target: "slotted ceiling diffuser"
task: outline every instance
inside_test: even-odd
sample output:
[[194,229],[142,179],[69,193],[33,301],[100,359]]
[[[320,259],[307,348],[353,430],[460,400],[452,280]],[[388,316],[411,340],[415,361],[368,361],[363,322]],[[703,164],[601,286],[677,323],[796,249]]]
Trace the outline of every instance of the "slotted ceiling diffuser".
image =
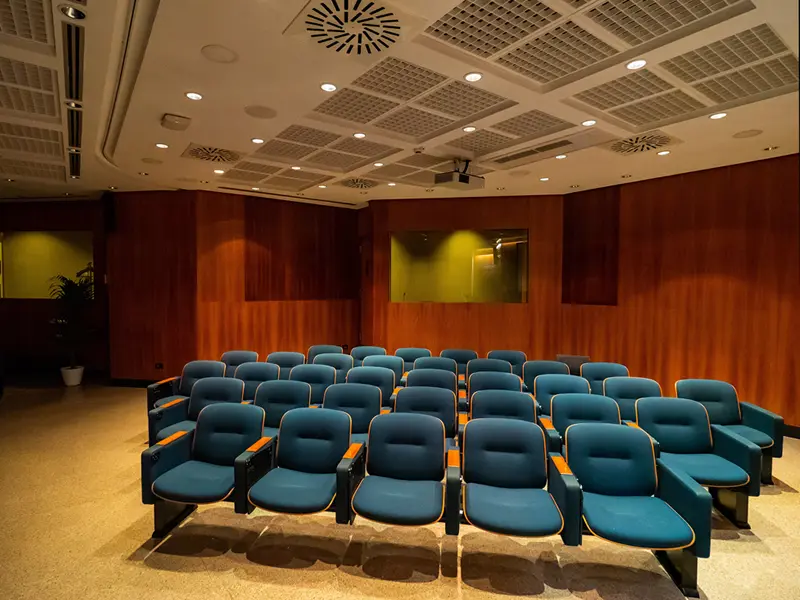
[[674,144],[679,141],[660,130],[654,130],[627,138],[614,141],[605,146],[606,148],[618,154],[629,155],[638,154],[658,149]]
[[384,51],[397,41],[400,35],[400,22],[395,14],[379,3],[371,0],[327,0],[312,4],[305,17],[305,26],[312,39],[330,49],[348,54],[370,54]]
[[351,178],[340,181],[340,184],[345,187],[357,189],[367,189],[375,187],[378,185],[378,182],[373,180],[361,178]]
[[241,157],[239,153],[231,150],[191,143],[182,154],[181,156],[185,158],[190,158],[198,160],[221,163],[231,163],[239,161]]

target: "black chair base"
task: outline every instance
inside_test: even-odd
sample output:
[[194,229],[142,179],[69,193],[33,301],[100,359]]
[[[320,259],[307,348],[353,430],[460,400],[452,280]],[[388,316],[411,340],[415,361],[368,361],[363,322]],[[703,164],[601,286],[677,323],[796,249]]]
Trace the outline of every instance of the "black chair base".
[[761,479],[761,483],[764,485],[772,485],[774,484],[772,476],[772,467],[773,457],[771,452],[772,448],[762,450]]
[[664,551],[660,550],[654,551],[655,556],[670,576],[675,584],[686,597],[699,598],[699,592],[697,586],[697,557],[693,547],[680,550],[672,551]]
[[714,488],[709,488],[711,494],[714,507],[724,516],[738,527],[744,529],[751,529],[748,521],[749,503],[749,498],[746,491],[738,489]]
[[156,500],[154,507],[154,530],[151,538],[160,539],[166,537],[169,533],[192,513],[196,510],[197,504],[186,504],[178,503],[162,500]]

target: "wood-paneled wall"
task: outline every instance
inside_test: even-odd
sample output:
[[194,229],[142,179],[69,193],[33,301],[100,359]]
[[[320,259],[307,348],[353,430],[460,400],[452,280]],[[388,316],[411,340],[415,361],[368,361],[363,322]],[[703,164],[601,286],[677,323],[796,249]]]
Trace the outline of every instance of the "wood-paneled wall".
[[[743,398],[781,413],[788,423],[800,425],[800,403],[795,393],[800,376],[800,351],[793,338],[800,329],[800,189],[797,155],[619,186],[618,195],[617,306],[562,304],[562,257],[576,256],[572,248],[564,248],[563,199],[558,197],[373,202],[361,222],[361,232],[370,238],[371,253],[362,259],[371,267],[362,292],[363,342],[383,345],[391,350],[400,346],[427,346],[436,353],[446,347],[472,347],[483,355],[493,348],[521,348],[532,358],[552,358],[558,353],[588,354],[595,360],[617,361],[628,365],[633,375],[652,377],[660,382],[666,394],[674,394],[673,382],[686,377],[712,377],[732,382]],[[522,227],[526,222],[530,232],[529,303],[516,305],[411,303],[389,303],[389,240],[392,231]],[[607,201],[609,190],[595,190],[569,200],[597,205]],[[588,277],[578,268],[572,276]]]

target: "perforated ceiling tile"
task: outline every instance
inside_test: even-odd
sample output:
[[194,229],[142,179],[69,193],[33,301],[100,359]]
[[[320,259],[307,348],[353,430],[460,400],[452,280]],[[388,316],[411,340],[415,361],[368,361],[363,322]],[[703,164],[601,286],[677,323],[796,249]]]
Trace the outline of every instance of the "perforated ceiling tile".
[[787,55],[782,57],[741,69],[704,81],[696,83],[693,87],[717,103],[722,103],[746,98],[788,86],[798,84],[798,60],[792,55]]
[[221,179],[246,182],[256,182],[264,179],[265,175],[260,173],[235,169],[230,169],[220,176]]
[[452,125],[456,121],[444,117],[411,107],[405,107],[397,111],[386,116],[375,123],[377,127],[412,137],[421,137]]
[[302,180],[313,184],[321,180],[329,179],[329,177],[323,174],[302,170],[297,171],[290,169],[285,169],[277,176],[282,177],[287,177]]
[[3,57],[0,57],[0,81],[34,89],[42,91],[51,92],[54,90],[55,71],[44,67]]
[[314,111],[341,119],[358,123],[367,123],[377,118],[398,106],[397,103],[375,96],[345,88],[338,91],[326,101],[316,107]]
[[401,177],[407,175],[416,171],[417,169],[413,167],[404,166],[399,164],[392,164],[372,170],[369,174],[371,176],[386,179],[391,179]]
[[54,157],[61,157],[63,153],[61,137],[61,133],[58,131],[0,122],[0,149],[38,154]]
[[427,187],[428,186],[433,185],[436,173],[429,171],[419,171],[419,172],[403,177],[401,181]]
[[575,98],[587,104],[603,110],[670,90],[673,86],[648,70],[644,69],[576,94]]
[[426,68],[392,57],[388,57],[352,82],[355,86],[392,97],[407,101],[427,91],[446,80],[447,77]]
[[27,40],[46,44],[50,43],[47,32],[44,0],[1,0],[0,5],[0,33]]
[[701,102],[679,90],[639,101],[610,111],[611,114],[631,124],[640,126],[668,120],[685,118],[694,111],[705,107]]
[[534,136],[539,137],[567,129],[574,125],[559,118],[537,110],[533,110],[493,125],[492,128],[513,135],[521,137]]
[[52,94],[44,93],[0,84],[0,108],[32,114],[50,116],[54,117],[58,115],[58,110],[55,98]]
[[778,37],[769,25],[764,24],[731,36],[663,62],[659,65],[675,76],[686,82],[690,83],[776,55],[788,52],[788,48]]
[[443,113],[460,117],[468,117],[493,107],[507,101],[506,98],[459,81],[453,81],[447,85],[419,99],[414,103]]
[[610,0],[588,11],[587,16],[593,21],[629,44],[635,46],[696,21],[705,18],[740,1],[738,0]]
[[296,125],[292,125],[277,135],[276,137],[286,140],[317,147],[323,147],[341,138],[341,136],[337,134],[309,127]]
[[64,181],[66,180],[66,171],[64,166],[44,163],[4,158],[0,163],[0,172],[9,175]]
[[308,187],[313,184],[306,181],[298,179],[279,176],[273,176],[266,181],[264,185],[268,188],[275,188],[299,191]]
[[444,163],[450,159],[421,153],[417,153],[398,161],[401,164],[421,168],[427,168]]
[[282,169],[281,167],[246,161],[242,161],[235,165],[235,169],[239,170],[250,171],[255,173],[259,173],[263,175],[273,174],[276,173]]
[[385,155],[393,151],[400,150],[387,145],[354,138],[346,138],[331,147],[333,149],[339,151],[366,157]]
[[348,169],[365,160],[363,157],[326,150],[321,150],[312,156],[306,159],[310,162],[329,167],[344,169]]
[[550,82],[597,63],[617,53],[614,48],[574,23],[569,21],[498,58],[497,62],[519,73],[542,83]]
[[269,141],[255,152],[256,155],[271,156],[286,158],[292,158],[297,159],[302,158],[315,151],[316,148],[275,139]]
[[447,43],[458,47],[476,56],[487,57],[520,40],[560,17],[559,13],[542,3],[535,0],[465,0],[440,19],[427,28],[426,33]]
[[482,155],[490,152],[496,149],[513,144],[515,139],[486,130],[478,130],[478,131],[464,135],[448,143],[447,145],[460,148],[474,152],[477,155]]

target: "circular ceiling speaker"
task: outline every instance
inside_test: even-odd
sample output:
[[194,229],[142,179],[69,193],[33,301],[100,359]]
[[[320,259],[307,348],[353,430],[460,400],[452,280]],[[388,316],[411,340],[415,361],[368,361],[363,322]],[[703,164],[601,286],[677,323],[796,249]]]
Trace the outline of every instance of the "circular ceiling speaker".
[[224,64],[229,64],[237,61],[239,57],[237,53],[229,48],[221,45],[212,44],[201,47],[201,53],[203,57],[212,62]]
[[158,159],[150,158],[142,158],[141,161],[142,162],[146,164],[150,164],[155,165],[163,164],[163,161]]
[[736,133],[731,137],[738,139],[743,139],[748,138],[755,137],[763,133],[763,130],[755,129],[751,129],[749,130],[744,130]]
[[356,55],[378,53],[387,49],[399,39],[401,29],[396,15],[373,0],[327,0],[312,3],[304,21],[307,32],[313,40],[337,52]]
[[261,119],[271,119],[277,117],[277,112],[273,109],[265,106],[259,105],[251,105],[244,108],[244,112],[248,115],[254,118]]

